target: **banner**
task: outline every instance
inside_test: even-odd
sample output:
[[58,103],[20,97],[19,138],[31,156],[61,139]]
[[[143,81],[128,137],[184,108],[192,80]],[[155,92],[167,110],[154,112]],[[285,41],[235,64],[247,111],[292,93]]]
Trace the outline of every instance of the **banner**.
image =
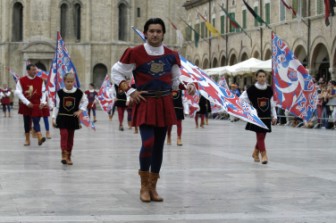
[[109,112],[112,108],[114,103],[114,99],[112,95],[112,91],[113,85],[112,85],[108,74],[107,74],[98,93],[97,98],[101,107],[105,112]]
[[280,39],[276,34],[272,33],[272,44],[273,52],[272,56],[273,76],[273,87],[274,95],[273,97],[278,106],[289,111],[294,115],[301,118],[306,121],[310,120],[316,110],[318,98],[316,86],[308,72],[298,59],[296,59],[293,52],[288,47],[285,42]]

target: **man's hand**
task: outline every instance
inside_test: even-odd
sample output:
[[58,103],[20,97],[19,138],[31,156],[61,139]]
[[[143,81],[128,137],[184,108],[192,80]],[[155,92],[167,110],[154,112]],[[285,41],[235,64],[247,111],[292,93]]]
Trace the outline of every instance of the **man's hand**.
[[33,104],[29,102],[29,105],[28,103],[27,107],[32,108],[33,108]]
[[134,92],[130,94],[131,99],[136,103],[138,104],[141,100],[146,101],[146,99],[141,95],[144,93],[149,93],[146,91],[139,91],[135,90]]
[[57,127],[55,119],[53,117],[52,122],[52,124],[55,129]]
[[271,121],[272,125],[276,125],[277,121],[277,119],[276,118],[272,118],[272,123]]
[[46,106],[46,103],[41,103],[39,106],[40,110],[41,109]]

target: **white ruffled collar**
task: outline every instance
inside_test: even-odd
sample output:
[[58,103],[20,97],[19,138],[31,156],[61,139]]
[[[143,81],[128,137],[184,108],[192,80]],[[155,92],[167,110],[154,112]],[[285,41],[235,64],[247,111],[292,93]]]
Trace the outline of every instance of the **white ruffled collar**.
[[146,43],[144,43],[144,47],[147,53],[148,54],[154,56],[159,55],[163,55],[164,53],[164,49],[163,45],[161,45],[158,47],[151,46],[150,44]]
[[266,83],[262,85],[257,82],[255,84],[256,88],[260,89],[261,90],[265,90],[267,88],[267,84]]

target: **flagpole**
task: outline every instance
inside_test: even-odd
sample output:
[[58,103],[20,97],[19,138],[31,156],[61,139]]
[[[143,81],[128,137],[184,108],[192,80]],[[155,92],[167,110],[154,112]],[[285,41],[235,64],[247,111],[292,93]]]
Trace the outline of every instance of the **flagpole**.
[[[202,38],[202,36],[193,28],[191,28],[193,27],[189,25],[185,20],[180,17],[179,18],[193,31],[195,32],[193,33],[197,33],[199,36],[200,37],[201,37],[202,40],[205,40],[205,38]],[[205,42],[209,44],[206,40]]]

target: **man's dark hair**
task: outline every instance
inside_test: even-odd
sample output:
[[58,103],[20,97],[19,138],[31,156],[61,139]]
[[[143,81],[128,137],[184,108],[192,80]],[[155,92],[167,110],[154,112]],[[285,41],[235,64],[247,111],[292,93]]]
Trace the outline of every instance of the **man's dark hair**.
[[265,73],[266,76],[267,74],[267,72],[261,69],[260,69],[256,71],[255,76],[257,77],[259,73]]
[[145,34],[148,30],[150,25],[153,24],[159,24],[163,27],[162,28],[164,35],[166,31],[164,22],[163,21],[161,18],[151,18],[148,20],[147,21],[144,26],[144,32]]
[[94,83],[90,83],[89,85],[94,88],[95,87]]
[[36,65],[34,64],[29,64],[26,66],[26,70],[28,71],[32,68],[30,67],[36,67]]

